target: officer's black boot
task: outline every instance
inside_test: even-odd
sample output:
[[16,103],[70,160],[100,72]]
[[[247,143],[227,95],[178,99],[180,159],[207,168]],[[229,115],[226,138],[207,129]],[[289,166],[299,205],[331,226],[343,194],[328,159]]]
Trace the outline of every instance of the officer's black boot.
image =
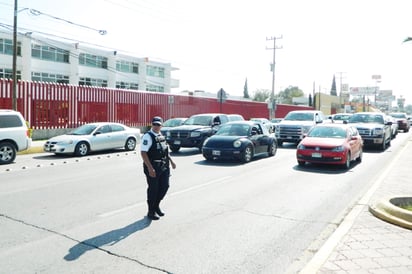
[[148,212],[147,217],[151,220],[159,220],[159,218],[157,215],[156,217],[155,208],[152,202],[147,201],[148,205]]
[[155,213],[161,217],[165,215],[164,212],[162,212],[159,206],[160,202],[161,201],[158,201],[155,206]]

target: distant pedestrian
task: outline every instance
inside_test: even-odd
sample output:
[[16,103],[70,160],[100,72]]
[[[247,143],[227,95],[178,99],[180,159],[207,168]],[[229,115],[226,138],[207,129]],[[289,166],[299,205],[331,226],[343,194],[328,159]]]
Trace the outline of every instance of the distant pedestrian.
[[141,156],[143,160],[143,168],[146,178],[148,186],[147,190],[148,218],[152,220],[158,220],[160,215],[160,217],[166,215],[161,210],[159,205],[166,194],[169,187],[170,165],[175,169],[176,165],[170,156],[167,143],[165,138],[160,131],[163,121],[162,117],[156,116],[152,120],[152,126],[150,130],[143,135],[141,147]]

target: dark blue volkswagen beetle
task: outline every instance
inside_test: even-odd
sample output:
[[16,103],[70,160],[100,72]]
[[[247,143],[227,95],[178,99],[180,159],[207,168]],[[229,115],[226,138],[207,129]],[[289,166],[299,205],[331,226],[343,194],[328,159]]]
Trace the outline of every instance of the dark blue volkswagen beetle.
[[275,136],[269,132],[267,128],[262,123],[255,121],[237,121],[235,122],[229,122],[221,126],[219,130],[212,136],[205,140],[202,149],[202,154],[206,160],[225,159],[231,159],[238,160],[245,163],[250,162],[255,155],[266,153],[270,157],[275,155],[277,150],[277,142]]

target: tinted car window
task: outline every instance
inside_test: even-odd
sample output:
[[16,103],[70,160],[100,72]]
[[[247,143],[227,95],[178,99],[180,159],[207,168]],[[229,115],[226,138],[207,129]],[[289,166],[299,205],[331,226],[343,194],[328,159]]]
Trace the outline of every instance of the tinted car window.
[[124,128],[122,126],[118,125],[111,125],[111,128],[113,132],[125,131],[124,130]]
[[2,115],[0,119],[0,128],[7,128],[16,127],[20,127],[23,125],[21,120],[20,120],[18,116],[14,115]]
[[212,123],[212,118],[214,117],[208,116],[192,116],[184,122],[184,125],[195,125],[210,126]]

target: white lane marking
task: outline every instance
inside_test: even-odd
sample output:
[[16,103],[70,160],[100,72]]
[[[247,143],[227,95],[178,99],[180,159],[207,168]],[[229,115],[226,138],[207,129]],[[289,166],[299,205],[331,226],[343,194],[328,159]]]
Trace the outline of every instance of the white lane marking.
[[[204,187],[224,181],[229,179],[233,177],[234,176],[227,176],[221,178],[210,181],[200,185],[195,186],[179,191],[169,194],[167,195],[170,196],[174,196],[182,194],[187,192],[196,190]],[[141,202],[134,204],[115,210],[100,214],[98,216],[102,218],[107,217],[109,217],[123,212],[142,206],[146,204],[146,202]]]

